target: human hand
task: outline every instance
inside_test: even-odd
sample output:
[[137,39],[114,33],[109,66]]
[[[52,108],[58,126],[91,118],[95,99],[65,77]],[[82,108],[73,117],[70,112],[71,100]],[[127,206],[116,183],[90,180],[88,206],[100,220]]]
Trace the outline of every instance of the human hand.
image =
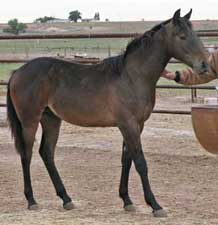
[[171,80],[175,80],[176,76],[175,72],[167,71],[169,70],[164,70],[161,74],[161,76],[167,79]]

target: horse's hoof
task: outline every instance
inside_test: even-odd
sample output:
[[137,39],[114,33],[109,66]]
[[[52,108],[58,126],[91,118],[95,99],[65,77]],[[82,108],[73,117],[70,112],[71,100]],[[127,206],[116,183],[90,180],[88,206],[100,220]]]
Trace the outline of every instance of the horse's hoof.
[[71,210],[75,208],[75,205],[71,202],[69,202],[65,204],[64,203],[63,208],[66,210]]
[[132,204],[124,206],[124,210],[128,212],[136,212],[136,209],[134,205]]
[[32,211],[38,210],[39,208],[37,204],[34,204],[29,206],[28,205],[28,209]]
[[159,218],[163,217],[167,217],[167,214],[165,210],[161,209],[153,211],[153,216],[155,217],[159,217]]

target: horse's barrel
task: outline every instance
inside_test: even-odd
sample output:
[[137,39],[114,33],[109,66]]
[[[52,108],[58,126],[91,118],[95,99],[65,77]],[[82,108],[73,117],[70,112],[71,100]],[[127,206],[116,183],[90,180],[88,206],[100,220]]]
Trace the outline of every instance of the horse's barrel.
[[203,147],[209,152],[214,154],[218,154],[218,105],[201,105],[197,106],[192,106],[191,112],[192,118],[192,122],[195,134],[198,140]]

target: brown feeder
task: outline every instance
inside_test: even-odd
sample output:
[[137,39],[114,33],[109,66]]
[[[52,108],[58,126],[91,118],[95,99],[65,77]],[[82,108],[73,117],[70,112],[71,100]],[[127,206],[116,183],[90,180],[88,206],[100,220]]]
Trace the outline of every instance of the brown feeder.
[[201,105],[197,106],[192,106],[191,112],[192,118],[192,122],[195,134],[198,140],[203,147],[209,152],[214,154],[218,154],[218,105]]

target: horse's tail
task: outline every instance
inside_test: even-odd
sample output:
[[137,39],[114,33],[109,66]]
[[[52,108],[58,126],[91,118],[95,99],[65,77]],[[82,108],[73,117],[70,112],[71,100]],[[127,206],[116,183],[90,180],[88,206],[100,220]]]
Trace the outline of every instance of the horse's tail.
[[11,130],[11,134],[15,141],[15,146],[17,151],[21,156],[23,155],[25,150],[25,146],[23,137],[22,132],[22,126],[20,121],[15,110],[11,97],[10,92],[10,82],[12,77],[15,72],[15,70],[12,74],[8,84],[7,93],[7,118],[9,126]]

